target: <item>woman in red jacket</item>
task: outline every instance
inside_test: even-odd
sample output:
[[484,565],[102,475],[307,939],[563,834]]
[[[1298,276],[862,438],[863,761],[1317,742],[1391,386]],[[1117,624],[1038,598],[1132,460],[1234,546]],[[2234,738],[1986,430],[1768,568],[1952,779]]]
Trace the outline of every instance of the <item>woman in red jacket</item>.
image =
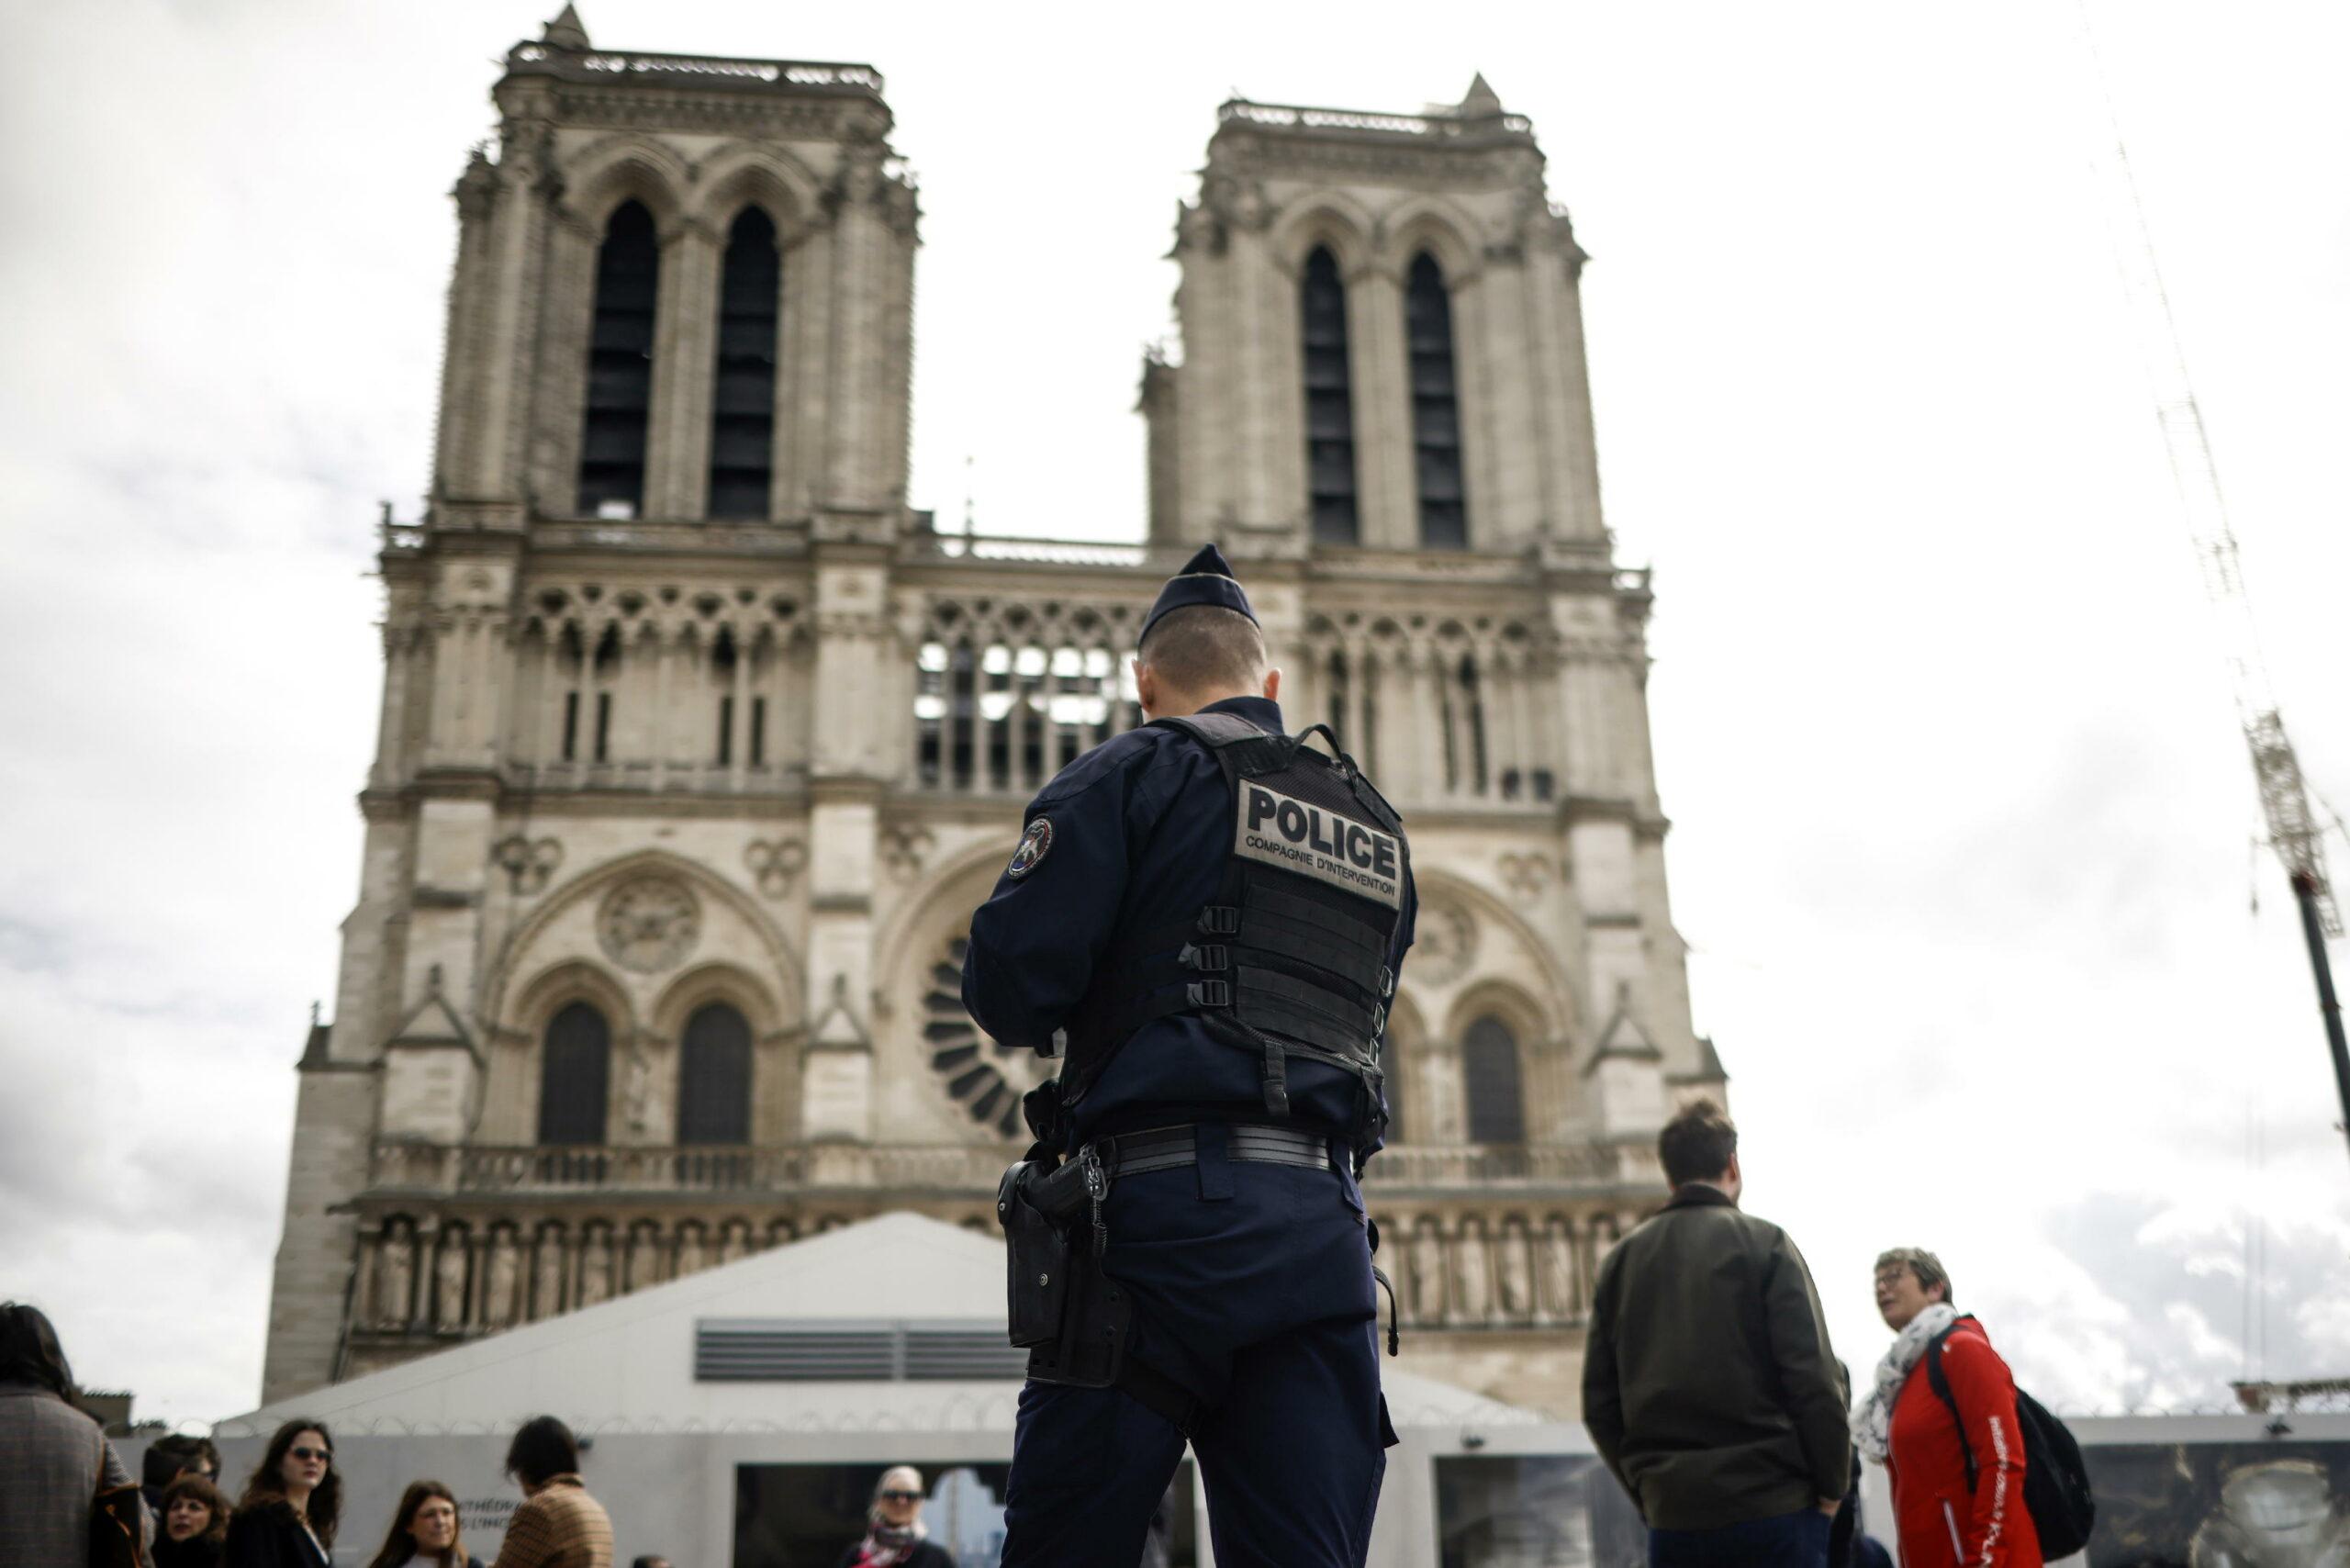
[[[1886,1251],[1875,1265],[1875,1294],[1881,1316],[1897,1337],[1876,1371],[1874,1387],[1852,1413],[1852,1437],[1862,1454],[1888,1467],[1902,1568],[2042,1568],[2043,1559],[2023,1496],[2024,1460],[2012,1375],[1975,1320],[1954,1312],[1948,1274],[1931,1252],[1906,1248]],[[1949,1400],[1934,1389],[1926,1362],[1936,1343]]]

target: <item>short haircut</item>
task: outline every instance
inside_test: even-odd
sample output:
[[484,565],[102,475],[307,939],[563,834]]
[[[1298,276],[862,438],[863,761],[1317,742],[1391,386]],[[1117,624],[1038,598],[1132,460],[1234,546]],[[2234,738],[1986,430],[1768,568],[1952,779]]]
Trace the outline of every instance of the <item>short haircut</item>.
[[1737,1151],[1738,1130],[1725,1112],[1711,1100],[1700,1098],[1690,1103],[1667,1122],[1658,1136],[1658,1151],[1669,1184],[1676,1188],[1689,1182],[1716,1180],[1726,1172]]
[[554,1476],[577,1473],[580,1467],[578,1443],[568,1427],[553,1415],[543,1415],[525,1421],[518,1429],[509,1449],[504,1466],[506,1473],[529,1485],[543,1485]]
[[1259,624],[1235,610],[1214,605],[1193,605],[1168,612],[1154,624],[1137,650],[1138,661],[1154,668],[1160,679],[1181,692],[1253,691],[1264,679],[1269,656]]
[[208,1438],[179,1434],[166,1434],[151,1442],[142,1460],[143,1482],[146,1486],[160,1489],[169,1484],[175,1477],[202,1464],[217,1478],[220,1471],[218,1450]]
[[1922,1290],[1930,1290],[1937,1285],[1942,1287],[1944,1303],[1953,1301],[1953,1290],[1948,1271],[1935,1254],[1923,1249],[1902,1247],[1888,1249],[1877,1257],[1872,1274],[1896,1268],[1906,1269],[1917,1281]]

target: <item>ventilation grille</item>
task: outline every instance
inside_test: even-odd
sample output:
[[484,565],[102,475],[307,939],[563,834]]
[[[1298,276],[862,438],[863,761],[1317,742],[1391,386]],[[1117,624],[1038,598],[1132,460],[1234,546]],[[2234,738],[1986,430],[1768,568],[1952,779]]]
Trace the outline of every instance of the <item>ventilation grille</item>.
[[1015,1381],[1024,1377],[1027,1351],[1008,1346],[1002,1325],[990,1322],[813,1322],[802,1320],[700,1320],[696,1326],[694,1378],[699,1382]]

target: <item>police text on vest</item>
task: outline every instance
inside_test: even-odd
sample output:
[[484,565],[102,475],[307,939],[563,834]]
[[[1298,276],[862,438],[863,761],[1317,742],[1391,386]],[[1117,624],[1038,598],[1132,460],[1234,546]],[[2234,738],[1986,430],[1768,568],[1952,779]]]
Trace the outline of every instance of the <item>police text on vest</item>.
[[1243,782],[1236,825],[1235,854],[1315,879],[1392,907],[1401,907],[1401,845],[1395,836],[1319,806],[1308,804],[1254,782]]

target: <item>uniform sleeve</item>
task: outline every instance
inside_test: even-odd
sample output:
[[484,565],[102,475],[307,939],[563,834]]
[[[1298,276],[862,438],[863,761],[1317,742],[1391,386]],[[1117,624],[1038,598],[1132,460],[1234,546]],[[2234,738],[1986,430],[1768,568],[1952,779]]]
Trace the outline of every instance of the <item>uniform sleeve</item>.
[[1791,1238],[1782,1233],[1770,1257],[1764,1305],[1772,1353],[1818,1499],[1842,1498],[1850,1487],[1852,1457],[1846,1391],[1840,1365],[1833,1353],[1823,1312],[1806,1263]]
[[[964,1004],[981,1028],[1005,1045],[1046,1050],[1088,988],[1096,962],[1108,946],[1126,893],[1130,871],[1128,809],[1137,767],[1149,754],[1138,751],[1132,762],[1100,771],[1068,794],[1049,789],[1028,807],[1019,852],[973,916],[962,979]],[[1041,848],[1023,869],[1021,861],[1040,839]]]
[[2014,1382],[2006,1363],[1978,1334],[1958,1332],[1944,1341],[1941,1361],[1969,1446],[1976,1460],[1975,1486],[1964,1532],[1964,1561],[1973,1568],[2005,1568],[2016,1562],[2013,1518],[2023,1509],[2024,1453],[2018,1420]]

